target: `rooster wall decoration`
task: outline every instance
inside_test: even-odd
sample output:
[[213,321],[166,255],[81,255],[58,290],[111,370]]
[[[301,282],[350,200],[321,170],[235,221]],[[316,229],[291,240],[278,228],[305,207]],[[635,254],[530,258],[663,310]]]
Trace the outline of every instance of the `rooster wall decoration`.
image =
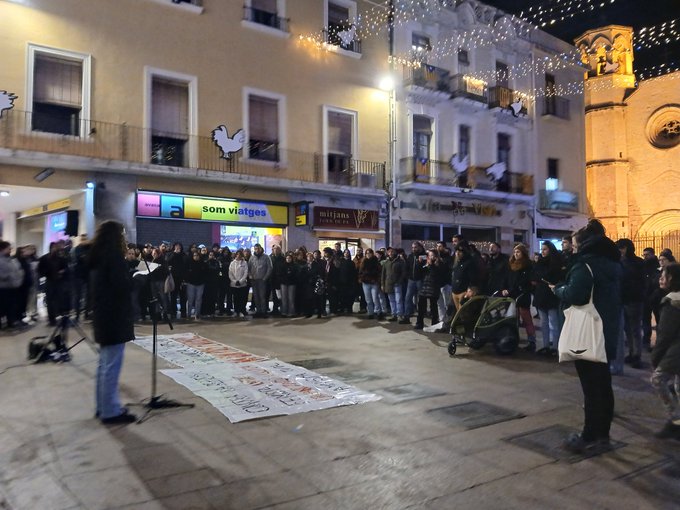
[[230,159],[231,154],[241,150],[245,141],[245,132],[241,129],[237,130],[232,137],[229,137],[228,131],[225,125],[220,125],[219,127],[212,131],[212,139],[222,152],[221,157],[225,159]]
[[12,109],[14,106],[14,101],[18,96],[15,95],[4,90],[0,90],[0,119],[4,111]]
[[486,172],[487,176],[497,182],[501,180],[507,169],[506,162],[498,162],[486,168]]
[[465,155],[461,160],[461,155],[457,153],[452,156],[449,163],[451,167],[457,174],[461,174],[468,170],[469,164],[469,155]]
[[346,47],[351,45],[355,38],[356,34],[356,28],[357,27],[353,26],[347,30],[343,30],[338,32],[338,36],[342,43],[342,45]]
[[520,113],[522,113],[522,110],[525,108],[523,100],[520,99],[510,104],[509,107],[514,117],[519,117]]

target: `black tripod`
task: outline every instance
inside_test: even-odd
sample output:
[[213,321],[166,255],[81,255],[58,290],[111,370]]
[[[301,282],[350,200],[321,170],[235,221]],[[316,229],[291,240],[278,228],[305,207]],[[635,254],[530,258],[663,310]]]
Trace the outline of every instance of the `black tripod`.
[[170,330],[174,329],[168,313],[163,307],[158,295],[160,293],[154,291],[151,279],[151,270],[147,262],[145,261],[146,266],[149,271],[146,284],[150,290],[151,300],[149,301],[152,323],[152,348],[151,383],[151,395],[148,400],[138,403],[126,404],[129,406],[139,406],[144,407],[146,411],[142,417],[137,422],[142,423],[152,411],[161,409],[182,408],[193,408],[194,404],[181,403],[170,399],[163,398],[163,395],[157,395],[157,343],[159,318],[162,316],[166,321]]
[[[33,356],[37,363],[48,359],[55,362],[67,362],[71,360],[70,351],[84,341],[92,348],[95,353],[99,352],[97,345],[88,337],[81,327],[78,322],[72,320],[68,314],[64,314],[59,320],[56,326],[38,353]],[[68,346],[68,328],[75,329],[81,337],[72,345]],[[40,339],[45,337],[36,337]]]

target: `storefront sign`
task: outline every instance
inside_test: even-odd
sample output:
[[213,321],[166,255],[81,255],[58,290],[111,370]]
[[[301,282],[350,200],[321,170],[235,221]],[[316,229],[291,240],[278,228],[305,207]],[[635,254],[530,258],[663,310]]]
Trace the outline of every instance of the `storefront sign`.
[[438,212],[440,211],[451,212],[455,217],[467,215],[472,215],[490,217],[501,216],[503,212],[494,205],[482,202],[474,202],[466,204],[459,201],[453,201],[441,203],[428,199],[423,201],[411,202],[401,201],[400,207],[404,209],[413,209],[424,210],[430,212]]
[[19,216],[20,219],[39,215],[44,213],[58,210],[63,209],[68,209],[71,204],[70,199],[66,198],[52,203],[22,211]]
[[307,226],[309,223],[309,202],[301,202],[296,204],[295,205],[295,226]]
[[227,199],[139,192],[137,196],[137,216],[144,217],[153,217],[173,219],[184,219],[223,222],[243,224],[259,224],[288,225],[288,207],[284,205],[239,201]]
[[378,230],[379,226],[378,221],[378,210],[354,209],[331,208],[323,207],[314,207],[314,226],[317,228],[323,228],[353,230],[369,230],[373,231]]

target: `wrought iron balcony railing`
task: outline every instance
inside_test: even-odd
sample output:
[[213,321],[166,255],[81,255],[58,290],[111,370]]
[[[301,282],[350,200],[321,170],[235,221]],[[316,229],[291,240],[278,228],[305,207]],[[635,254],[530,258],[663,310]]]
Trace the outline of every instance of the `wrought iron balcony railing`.
[[462,173],[458,174],[452,169],[449,162],[433,160],[425,160],[411,157],[400,160],[399,175],[401,184],[420,183],[463,188],[475,190],[498,191],[526,195],[533,195],[534,191],[533,182],[533,176],[529,174],[506,172],[501,179],[496,181],[487,176],[485,168],[472,166]]
[[449,71],[438,67],[423,63],[420,67],[409,67],[407,65],[404,69],[404,86],[416,86],[426,88],[435,91],[449,93],[451,85],[450,80],[450,75]]
[[570,118],[570,103],[569,99],[557,96],[552,96],[548,97],[544,97],[542,103],[542,116],[552,116],[567,120]]
[[451,76],[451,86],[450,86],[452,98],[460,97],[474,100],[486,104],[488,103],[488,88],[486,83],[480,80],[462,74],[459,74]]
[[[488,94],[489,108],[510,108],[511,105],[520,99],[514,90],[503,86],[489,87]],[[524,102],[519,113],[525,115],[527,114],[527,109]]]
[[284,32],[288,32],[289,19],[278,16],[276,12],[271,12],[247,6],[244,6],[244,20],[270,27]]
[[[4,112],[0,120],[0,148],[33,152],[138,164],[181,167],[219,173],[229,173],[317,183],[325,183],[324,173],[327,169],[317,154],[282,148],[276,143],[254,140],[226,160],[211,137],[163,132],[128,125],[81,119],[76,119],[79,136],[34,130],[31,112],[11,110]],[[367,188],[383,189],[385,184],[385,163],[350,159],[347,178],[337,184]]]

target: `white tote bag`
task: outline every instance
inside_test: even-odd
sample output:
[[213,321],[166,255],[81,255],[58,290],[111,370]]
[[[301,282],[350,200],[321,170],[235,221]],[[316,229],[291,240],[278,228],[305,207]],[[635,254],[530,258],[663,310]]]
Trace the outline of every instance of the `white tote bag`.
[[[590,302],[581,306],[572,305],[564,311],[565,321],[559,339],[558,349],[560,362],[579,360],[585,360],[606,363],[607,361],[602,320],[593,303],[593,289],[591,289]],[[592,275],[591,267],[587,263],[586,266]]]

